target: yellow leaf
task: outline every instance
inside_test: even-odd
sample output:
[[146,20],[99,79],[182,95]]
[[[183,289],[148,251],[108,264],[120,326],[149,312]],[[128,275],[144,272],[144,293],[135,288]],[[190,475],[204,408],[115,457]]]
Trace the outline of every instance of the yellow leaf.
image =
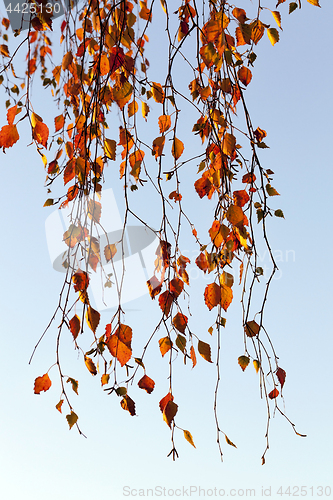
[[104,254],[107,262],[109,262],[114,256],[117,252],[117,249],[115,244],[108,244],[104,249]]
[[107,157],[114,161],[116,160],[116,141],[114,140],[109,139],[105,138],[104,143],[104,151]]
[[279,11],[272,11],[272,14],[279,28],[281,28],[281,15]]
[[258,373],[260,366],[260,362],[257,360],[253,360],[253,364],[256,371],[256,373]]
[[321,7],[319,3],[319,0],[307,0],[309,3],[315,6]]
[[103,374],[101,378],[101,382],[102,386],[108,384],[110,375],[108,374]]
[[152,85],[151,90],[154,100],[158,103],[163,103],[164,101],[165,95],[163,90],[161,84],[154,82],[152,82]]
[[132,101],[132,102],[128,104],[128,116],[130,117],[134,115],[138,110],[138,105],[137,101]]
[[228,435],[225,435],[225,436],[226,442],[230,445],[236,448],[238,447],[226,436]]
[[235,149],[236,143],[236,139],[232,134],[226,133],[223,139],[222,148],[223,153],[230,157],[233,153]]
[[85,356],[84,359],[86,366],[91,374],[93,375],[97,375],[97,371],[96,367],[94,363],[90,357]]
[[172,145],[172,154],[176,160],[178,160],[182,154],[184,150],[184,143],[175,137]]
[[268,28],[267,30],[267,34],[269,39],[273,46],[279,41],[279,34],[276,28]]
[[160,0],[161,5],[163,10],[164,10],[165,14],[167,14],[166,5],[166,4],[165,0]]
[[98,326],[100,319],[100,314],[99,312],[95,310],[89,305],[86,312],[86,320],[88,325],[91,330],[95,333],[96,330]]
[[187,430],[182,431],[184,432],[184,436],[187,441],[195,448],[196,448],[196,447],[193,440],[191,433]]
[[146,104],[148,103],[142,102],[142,115],[145,120],[146,120],[146,118],[150,110],[149,106]]

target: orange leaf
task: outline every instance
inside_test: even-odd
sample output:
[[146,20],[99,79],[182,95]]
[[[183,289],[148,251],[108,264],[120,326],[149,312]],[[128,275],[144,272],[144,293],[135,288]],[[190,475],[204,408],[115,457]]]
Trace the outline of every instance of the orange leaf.
[[94,363],[90,357],[84,356],[84,359],[86,366],[91,374],[95,376],[96,374],[97,376],[97,371],[96,367]]
[[62,63],[62,68],[64,71],[68,68],[71,63],[73,59],[73,56],[71,52],[69,51],[63,56]]
[[128,116],[130,117],[134,115],[138,110],[138,105],[137,101],[132,101],[132,102],[128,104]]
[[159,343],[160,351],[162,355],[162,358],[172,347],[172,342],[169,337],[164,337],[159,340]]
[[126,394],[123,398],[120,403],[122,408],[125,410],[129,411],[129,412],[131,415],[132,416],[136,415],[135,406],[135,402]]
[[195,350],[193,346],[193,344],[190,349],[190,355],[192,362],[193,366],[191,367],[193,368],[195,367],[197,363],[196,358]]
[[162,414],[166,406],[169,401],[173,401],[174,398],[173,397],[171,393],[169,392],[165,397],[160,400],[159,405]]
[[251,81],[252,78],[252,74],[249,68],[247,68],[244,66],[242,66],[238,71],[238,77],[241,82],[245,85],[247,86]]
[[172,322],[176,329],[182,333],[184,333],[188,322],[188,318],[184,315],[182,313],[178,312],[174,317],[172,321]]
[[87,288],[89,284],[89,277],[87,273],[79,270],[73,275],[72,280],[74,284],[74,288],[75,292],[81,291],[85,291]]
[[17,105],[14,106],[8,109],[7,114],[7,121],[9,125],[13,125],[14,120],[17,113]]
[[234,191],[233,196],[234,194],[235,201],[235,205],[241,207],[242,207],[248,202],[250,198],[248,194],[245,190],[237,190],[239,191]]
[[178,160],[182,154],[184,150],[184,143],[175,137],[172,145],[172,154],[176,160]]
[[151,91],[154,99],[157,103],[163,103],[164,101],[165,95],[162,87],[159,83],[153,82],[152,83]]
[[165,316],[168,316],[170,311],[171,306],[174,298],[173,294],[168,291],[164,291],[159,297],[159,304],[162,311]]
[[61,413],[62,413],[62,405],[64,401],[65,400],[60,400],[55,407],[56,407],[57,410]]
[[128,362],[132,355],[131,344],[132,334],[132,330],[128,325],[120,324],[114,334],[110,338],[106,344],[112,356],[116,357],[122,366],[123,366]]
[[250,184],[255,182],[256,178],[255,174],[253,173],[248,173],[243,176],[242,181],[244,183]]
[[163,418],[164,420],[171,429],[171,424],[174,419],[174,418],[177,413],[178,409],[178,405],[176,404],[171,400],[169,401],[168,401],[163,411]]
[[268,395],[269,398],[272,399],[276,398],[279,394],[279,392],[277,388],[274,388]]
[[169,288],[170,292],[172,293],[175,298],[178,298],[182,291],[183,291],[184,283],[181,279],[176,277],[170,281]]
[[161,136],[154,139],[152,146],[152,154],[155,155],[155,158],[159,158],[157,157],[162,156],[163,151],[165,142],[165,136]]
[[40,391],[45,391],[49,390],[52,384],[50,379],[47,373],[42,376],[35,379],[34,388],[34,392],[35,394],[39,394],[42,392]]
[[86,312],[86,320],[88,325],[91,330],[95,333],[100,321],[100,313],[94,309],[89,305]]
[[101,203],[91,199],[89,199],[88,202],[88,217],[92,220],[98,224],[101,216],[101,212],[102,208]]
[[197,258],[195,262],[198,267],[203,271],[204,271],[205,274],[209,267],[206,256],[205,254],[201,252]]
[[160,131],[161,135],[162,134],[168,130],[171,126],[171,120],[170,115],[161,115],[158,120]]
[[236,143],[236,139],[234,135],[227,133],[226,133],[223,138],[222,146],[222,150],[224,154],[230,157],[231,157],[235,149]]
[[232,301],[233,297],[232,289],[228,286],[224,284],[221,284],[221,298],[220,302],[222,307],[226,312],[228,308]]
[[75,168],[76,162],[75,158],[71,158],[73,159],[69,160],[65,168],[64,173],[64,185],[65,185],[75,177]]
[[0,135],[0,147],[3,148],[8,148],[13,146],[19,139],[19,135],[17,130],[16,125],[6,125],[1,128]]
[[203,358],[210,363],[212,363],[211,358],[211,349],[209,344],[199,340],[198,343],[198,351]]
[[47,126],[47,125],[40,121],[37,121],[33,129],[33,138],[40,144],[46,148],[47,148],[47,142],[49,135],[49,130]]
[[69,321],[70,329],[70,330],[73,336],[74,340],[76,339],[79,333],[81,328],[80,321],[79,317],[76,315]]
[[236,226],[239,225],[243,225],[244,219],[244,214],[241,207],[240,207],[236,205],[230,205],[227,211],[226,215],[227,219],[231,224]]
[[139,380],[138,384],[139,388],[146,390],[147,393],[149,394],[153,391],[155,386],[155,382],[149,377],[146,375],[145,375]]
[[209,309],[209,310],[221,303],[221,290],[220,286],[215,283],[210,283],[212,284],[207,285],[205,289],[204,295],[205,303]]
[[109,60],[106,54],[102,54],[100,58],[99,65],[100,63],[100,72],[101,76],[104,76],[108,74],[110,70],[110,67]]
[[64,116],[62,115],[58,115],[60,116],[55,117],[54,121],[55,123],[55,132],[56,132],[62,129],[64,125]]

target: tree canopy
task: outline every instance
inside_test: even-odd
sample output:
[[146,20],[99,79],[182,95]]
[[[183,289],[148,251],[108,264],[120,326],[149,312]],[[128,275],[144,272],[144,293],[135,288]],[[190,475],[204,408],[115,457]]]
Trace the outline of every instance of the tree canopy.
[[[135,416],[137,403],[130,393],[134,383],[147,394],[158,391],[145,360],[147,350],[158,344],[160,357],[169,360],[162,366],[169,384],[168,394],[161,393],[159,410],[171,433],[171,457],[177,458],[176,438],[179,431],[193,447],[196,441],[177,419],[178,405],[173,393],[174,363],[182,361],[194,370],[199,355],[208,363],[216,363],[216,379],[214,410],[219,450],[222,458],[222,438],[229,446],[236,446],[219,423],[218,394],[220,379],[221,338],[236,285],[241,289],[242,316],[240,334],[245,347],[236,361],[243,373],[253,365],[267,410],[266,445],[262,455],[263,465],[269,445],[269,429],[272,412],[279,412],[301,437],[284,410],[282,395],[286,375],[264,323],[264,313],[270,285],[278,267],[269,243],[267,227],[270,217],[284,218],[284,214],[277,202],[279,193],[274,184],[274,172],[260,162],[269,141],[263,124],[252,124],[250,104],[246,101],[246,90],[255,76],[255,66],[261,40],[267,36],[273,48],[282,35],[282,9],[288,12],[285,0],[260,2],[239,2],[237,7],[227,0],[200,2],[185,0],[178,6],[165,0],[159,2],[94,0],[65,9],[60,25],[60,44],[52,40],[53,22],[59,13],[59,2],[40,1],[7,6],[8,18],[2,18],[0,83],[6,93],[7,123],[0,129],[0,146],[3,151],[26,141],[19,131],[23,120],[29,123],[32,141],[45,169],[48,195],[44,205],[69,212],[69,225],[62,238],[67,248],[61,263],[66,272],[58,303],[49,324],[34,349],[51,329],[57,329],[55,360],[43,375],[36,377],[34,388],[36,394],[50,390],[57,369],[60,383],[60,397],[55,409],[65,413],[70,429],[74,426],[82,433],[70,392],[78,393],[79,381],[63,373],[61,358],[61,338],[71,334],[74,345],[91,376],[99,376],[104,391],[119,398],[122,409]],[[133,221],[140,223],[157,243],[151,273],[147,284],[153,307],[160,308],[160,319],[153,331],[140,335],[138,325],[126,323],[123,295],[127,277],[128,230]],[[204,334],[195,332],[195,311],[190,312],[191,297],[190,260],[181,249],[186,233],[191,234],[197,249],[195,266],[208,278],[201,297],[213,317]],[[103,203],[103,184],[108,176],[115,177],[114,188],[122,191],[125,205],[124,224],[116,238],[102,225]],[[91,299],[91,282],[97,275],[106,301],[108,292],[116,290],[118,303],[108,322],[101,325],[101,316]],[[151,29],[161,29],[161,63],[156,69],[145,55]],[[54,103],[54,122],[45,122],[35,92],[40,90],[40,83]],[[186,204],[190,172],[197,173],[193,188],[197,196],[196,213],[189,214]],[[272,261],[268,272],[259,266],[258,249],[264,243]],[[26,51],[26,66],[23,72],[15,63],[22,51]],[[139,203],[150,205],[154,218],[143,217]],[[302,7],[299,1],[289,3],[289,14]],[[155,27],[153,20],[163,12],[164,25]],[[19,25],[10,33],[13,14],[21,19]],[[187,129],[194,133],[190,144],[184,140]],[[319,0],[306,0],[319,8]],[[196,116],[194,123],[189,123],[188,116]],[[197,230],[203,221],[205,232]],[[90,340],[82,333],[90,331]]]

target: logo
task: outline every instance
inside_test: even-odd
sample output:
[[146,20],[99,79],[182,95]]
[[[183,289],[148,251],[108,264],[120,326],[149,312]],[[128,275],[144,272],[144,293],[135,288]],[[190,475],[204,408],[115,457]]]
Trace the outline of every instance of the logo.
[[[102,235],[97,233],[98,228],[95,227],[93,236],[98,239],[100,248],[100,256],[102,265],[97,266],[96,273],[91,268],[89,272],[90,280],[90,295],[93,295],[97,309],[102,310],[118,307],[119,303],[118,288],[121,284],[121,302],[125,303],[136,299],[148,293],[147,280],[154,276],[156,253],[159,244],[159,240],[154,232],[145,226],[127,226],[123,233],[123,224],[112,189],[111,188],[104,191],[101,198],[102,210],[100,224],[104,231]],[[46,219],[45,226],[49,255],[54,269],[65,274],[68,255],[68,247],[63,240],[63,236],[70,226],[71,208],[64,208],[55,211]],[[103,251],[107,244],[116,244],[117,252],[108,264]],[[79,256],[76,264],[70,263],[75,269],[79,268]]]
[[77,4],[77,0],[37,0],[32,2],[16,1],[3,0],[4,2],[6,14],[10,22],[13,31],[15,30],[19,30],[23,31],[29,28],[30,22],[33,18],[35,18],[38,12],[42,11],[45,15],[46,18],[54,19],[64,15],[66,11],[70,10]]

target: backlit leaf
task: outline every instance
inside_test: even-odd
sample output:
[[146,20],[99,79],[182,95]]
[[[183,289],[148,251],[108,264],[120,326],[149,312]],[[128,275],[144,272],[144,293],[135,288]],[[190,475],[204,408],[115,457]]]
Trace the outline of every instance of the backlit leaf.
[[37,122],[33,129],[33,138],[40,144],[46,148],[47,148],[47,143],[49,135],[49,130],[47,126],[47,125],[40,121],[37,121]]
[[227,444],[229,444],[229,445],[234,447],[237,448],[237,447],[227,436],[226,434],[225,437]]
[[128,116],[130,117],[134,115],[138,110],[138,105],[137,101],[132,101],[132,102],[128,104]]
[[176,404],[171,400],[166,404],[166,405],[163,411],[163,418],[164,420],[171,429],[171,424],[174,419],[174,418],[177,413],[178,409],[178,405]]
[[163,103],[164,101],[165,95],[162,87],[159,83],[153,82],[151,89],[152,94],[154,99],[157,103]]
[[73,275],[72,280],[74,284],[74,288],[75,292],[81,291],[85,291],[87,288],[89,284],[89,278],[88,274],[84,271],[79,270]]
[[71,383],[73,391],[78,395],[78,381],[70,377],[69,377],[66,382],[69,383]]
[[73,318],[71,318],[69,322],[70,328],[71,333],[72,333],[74,341],[76,339],[80,331],[81,327],[80,322],[80,318],[76,315],[74,315]]
[[183,291],[184,283],[181,279],[176,277],[170,281],[169,288],[170,292],[172,293],[175,298],[178,298],[182,291]]
[[277,396],[278,398],[279,392],[277,388],[274,388],[268,395],[269,398],[271,399],[275,399]]
[[92,220],[97,223],[99,223],[100,220],[102,207],[100,203],[95,200],[89,199],[88,202],[88,217]]
[[207,306],[210,311],[213,307],[214,307],[220,304],[221,300],[221,290],[220,286],[215,283],[210,283],[212,284],[207,285],[205,289],[204,295],[205,303]]
[[165,136],[161,136],[154,139],[152,146],[152,154],[157,158],[161,156],[162,156],[163,151],[165,143]]
[[248,356],[243,355],[238,358],[238,363],[244,372],[248,365],[250,360]]
[[244,220],[244,215],[243,211],[241,207],[236,205],[230,205],[227,211],[226,215],[227,219],[231,224],[235,226],[239,225],[243,225],[242,224]]
[[174,316],[172,322],[176,329],[182,333],[184,333],[188,322],[188,318],[183,314],[179,312]]
[[13,146],[19,139],[19,135],[17,130],[16,125],[6,125],[1,128],[0,133],[0,148],[8,148]]
[[61,413],[62,413],[62,405],[64,401],[62,398],[56,405],[57,406],[55,406],[57,410]]
[[116,357],[123,367],[130,359],[132,355],[131,345],[132,335],[132,330],[128,325],[120,324],[114,334],[110,338],[106,344],[112,356]]
[[182,154],[184,150],[184,145],[182,141],[181,141],[175,137],[173,142],[172,145],[172,154],[175,159],[178,160]]
[[149,293],[152,299],[154,299],[156,295],[158,295],[160,292],[162,287],[162,283],[158,280],[156,276],[154,275],[151,279],[147,281],[148,289],[149,289]]
[[110,245],[106,245],[104,249],[104,253],[106,261],[109,262],[114,257],[117,252],[117,249],[115,244],[108,244]]
[[94,309],[89,305],[86,311],[86,320],[88,325],[91,330],[95,333],[97,328],[100,321],[100,313]]
[[95,376],[96,374],[97,376],[97,370],[95,365],[91,358],[87,356],[84,356],[84,359],[86,366],[91,374]]
[[166,406],[169,401],[173,401],[173,395],[169,392],[165,397],[160,400],[159,405],[162,414]]
[[220,292],[221,296],[220,303],[223,309],[226,311],[231,303],[233,298],[233,293],[230,287],[225,284],[222,283],[221,285]]
[[192,368],[194,368],[195,367],[197,363],[196,358],[195,350],[193,346],[193,344],[190,349],[190,355],[192,362]]
[[199,340],[198,343],[198,351],[203,358],[207,361],[211,363],[212,363],[211,356],[211,349],[209,344]]
[[64,125],[64,116],[62,115],[60,115],[54,118],[55,126],[55,132],[56,132],[62,129]]
[[135,406],[135,402],[126,394],[123,398],[120,403],[122,408],[130,413],[131,416],[135,416],[136,415]]
[[114,161],[116,160],[116,142],[117,141],[106,138],[105,137],[104,144],[104,149],[105,155],[109,158]]
[[108,384],[110,376],[109,374],[103,374],[101,378],[101,385],[103,386]]
[[186,343],[187,343],[186,338],[182,335],[178,334],[180,335],[177,335],[176,342],[175,342],[177,347],[179,348],[181,352],[185,353]]
[[52,384],[52,383],[47,373],[40,377],[38,377],[36,378],[34,384],[34,392],[35,394],[39,394],[43,391],[45,391],[49,390]]
[[255,321],[247,321],[245,325],[245,332],[248,337],[253,337],[257,335],[258,335],[260,327]]
[[193,440],[191,433],[187,430],[182,431],[184,432],[184,436],[187,441],[195,448],[196,448],[196,447]]
[[260,368],[260,362],[257,360],[253,360],[253,364],[256,371],[256,373],[258,373]]
[[281,28],[281,15],[279,11],[272,11],[272,14],[279,28]]
[[139,380],[138,385],[140,389],[144,389],[149,394],[154,390],[155,384],[154,380],[153,380],[149,377],[146,375],[145,375]]
[[319,4],[319,0],[307,0],[309,3],[315,6],[321,7]]
[[160,339],[159,342],[160,351],[163,357],[172,347],[172,342],[169,337],[164,337]]
[[232,134],[226,133],[224,136],[222,144],[222,150],[224,154],[230,157],[231,157],[235,149],[236,143],[236,138]]
[[252,74],[249,68],[242,66],[238,71],[238,77],[241,82],[246,86],[251,82],[252,78]]
[[71,413],[68,415],[66,415],[67,422],[68,422],[70,430],[74,425],[75,425],[78,419],[78,417],[72,410]]
[[162,311],[165,316],[168,316],[170,312],[171,306],[174,298],[173,294],[168,291],[164,291],[159,297],[159,304]]
[[170,129],[171,125],[171,119],[169,115],[161,115],[158,120],[159,127],[161,135],[162,134],[166,132],[166,131]]
[[276,28],[268,28],[267,30],[267,34],[270,41],[273,46],[279,41],[279,34]]

